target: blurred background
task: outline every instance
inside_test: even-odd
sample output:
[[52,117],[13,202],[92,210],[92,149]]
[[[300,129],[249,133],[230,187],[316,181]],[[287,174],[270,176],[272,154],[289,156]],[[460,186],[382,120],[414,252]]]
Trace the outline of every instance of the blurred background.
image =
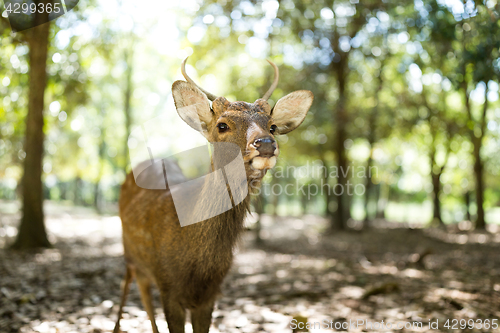
[[[16,217],[0,224],[0,245],[19,247],[48,246],[66,226],[62,222],[45,234],[42,200],[47,214],[85,212],[94,219],[115,217],[121,184],[131,169],[127,143],[132,129],[152,119],[174,114],[170,85],[181,77],[180,64],[189,55],[187,71],[204,89],[232,100],[254,101],[268,89],[274,72],[264,59],[273,60],[280,68],[280,84],[271,98],[271,105],[287,93],[301,89],[311,90],[316,98],[305,121],[296,131],[278,138],[282,152],[276,169],[269,172],[248,226],[257,230],[256,236],[270,239],[281,231],[269,231],[274,222],[284,221],[297,230],[318,229],[319,234],[336,230],[362,230],[379,227],[385,223],[413,228],[434,227],[498,231],[500,223],[500,22],[500,3],[496,0],[475,1],[469,0],[360,1],[356,0],[172,1],[80,1],[74,9],[53,22],[22,32],[12,32],[3,6],[0,23],[0,212]],[[336,195],[327,191],[313,195],[296,190],[290,195],[271,191],[273,185],[290,183],[308,188],[359,185],[351,194]],[[295,172],[275,175],[280,169],[304,167],[330,170],[327,178],[322,172]],[[464,238],[453,242],[465,244]]]
[[[275,101],[292,90],[309,89],[315,94],[315,102],[304,124],[296,131],[279,139],[284,149],[278,165],[299,167],[309,162],[352,172],[325,180],[317,177],[295,175],[300,184],[363,184],[356,194],[339,196],[325,193],[305,198],[262,192],[263,212],[281,215],[311,214],[328,216],[333,227],[346,228],[350,219],[367,222],[379,217],[401,222],[447,224],[470,220],[478,227],[500,222],[499,134],[500,106],[498,99],[500,75],[498,5],[497,1],[408,1],[396,4],[381,0],[360,4],[356,1],[314,2],[273,1],[203,2],[189,0],[180,2],[82,1],[75,10],[52,22],[47,40],[47,81],[45,89],[44,117],[43,198],[69,205],[92,206],[99,212],[115,212],[120,185],[130,167],[126,140],[132,128],[158,116],[172,113],[171,84],[180,77],[180,62],[190,55],[188,69],[203,87],[230,100],[253,101],[261,96],[272,80],[272,68],[263,60],[269,58],[279,65],[281,72],[280,84],[273,97]],[[0,66],[0,199],[15,200],[19,198],[26,148],[24,144],[29,98],[29,32],[12,33],[3,12]]]

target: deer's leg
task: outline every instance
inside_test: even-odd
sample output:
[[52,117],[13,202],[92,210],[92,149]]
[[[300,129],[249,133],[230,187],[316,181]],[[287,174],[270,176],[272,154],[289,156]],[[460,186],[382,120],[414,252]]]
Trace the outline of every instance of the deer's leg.
[[147,276],[143,274],[137,269],[136,276],[136,280],[140,293],[141,299],[149,318],[151,322],[152,328],[154,333],[158,333],[158,329],[155,320],[154,308],[152,300],[151,289],[151,283]]
[[168,291],[161,290],[161,294],[164,311],[168,327],[170,333],[185,333],[185,323],[186,317],[185,310],[179,303],[175,301],[170,299]]
[[191,320],[193,328],[193,333],[208,333],[212,320],[212,315],[214,304],[212,301],[209,305],[195,309],[191,309]]
[[125,277],[122,283],[122,296],[119,308],[118,318],[114,328],[113,333],[119,333],[120,331],[120,322],[123,312],[123,308],[125,305],[129,291],[130,287],[130,283],[132,282],[133,276],[133,270],[131,266],[127,264],[126,267],[126,272]]

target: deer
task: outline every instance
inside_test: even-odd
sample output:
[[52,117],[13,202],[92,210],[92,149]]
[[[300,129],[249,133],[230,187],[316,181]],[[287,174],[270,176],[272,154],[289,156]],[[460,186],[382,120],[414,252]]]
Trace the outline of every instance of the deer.
[[[221,290],[220,286],[231,267],[234,250],[240,235],[244,229],[244,218],[249,211],[250,197],[254,194],[266,172],[275,166],[279,151],[276,136],[288,133],[297,128],[304,120],[313,102],[313,93],[307,90],[299,90],[282,97],[271,107],[268,101],[279,82],[279,69],[272,61],[268,60],[274,71],[274,80],[265,94],[253,103],[240,101],[232,102],[208,92],[196,84],[185,72],[186,58],[181,64],[181,72],[186,81],[176,80],[172,86],[173,99],[178,115],[195,130],[200,132],[210,143],[233,143],[241,152],[248,184],[248,197],[227,211],[197,223],[181,227],[169,187],[164,190],[152,190],[138,187],[131,172],[127,176],[122,186],[119,201],[119,213],[122,223],[122,235],[126,271],[122,286],[122,294],[114,333],[120,333],[120,322],[131,282],[135,278],[143,305],[151,323],[153,332],[158,333],[152,299],[151,288],[157,286],[169,331],[173,333],[184,333],[187,311],[190,311],[193,333],[208,333],[210,328],[215,301]],[[206,180],[197,196],[198,201],[193,210],[203,210],[219,198],[205,195],[207,189],[214,185]],[[199,118],[198,122],[193,121],[193,113]]]

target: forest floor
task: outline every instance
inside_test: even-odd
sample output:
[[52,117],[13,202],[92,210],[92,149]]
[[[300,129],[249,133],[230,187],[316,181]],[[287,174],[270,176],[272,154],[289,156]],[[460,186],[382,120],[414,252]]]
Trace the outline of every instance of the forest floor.
[[[245,234],[237,251],[233,268],[224,283],[213,317],[212,332],[292,332],[295,323],[301,322],[316,326],[310,332],[344,331],[351,332],[500,332],[494,325],[500,321],[500,233],[494,229],[482,233],[467,231],[467,222],[452,230],[415,228],[379,221],[370,230],[338,232],[327,236],[322,233],[327,221],[314,216],[299,218],[272,218],[266,215],[262,220],[263,245],[254,246],[252,231]],[[116,319],[124,268],[122,253],[120,219],[115,216],[100,216],[87,209],[46,205],[48,229],[54,248],[35,253],[12,252],[4,249],[14,238],[19,217],[15,204],[0,203],[0,332],[111,332]],[[138,290],[133,284],[122,322],[123,332],[151,332],[151,326],[141,305]],[[155,291],[157,322],[161,332],[167,332],[167,326]],[[187,323],[185,332],[191,332],[191,326]]]

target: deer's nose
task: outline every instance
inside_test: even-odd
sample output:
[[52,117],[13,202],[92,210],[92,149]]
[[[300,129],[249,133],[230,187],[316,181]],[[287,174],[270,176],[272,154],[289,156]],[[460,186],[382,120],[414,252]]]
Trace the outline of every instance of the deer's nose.
[[265,138],[260,138],[255,140],[253,144],[259,152],[261,157],[270,157],[274,156],[274,153],[276,149],[276,142],[273,138],[269,137],[263,137]]

